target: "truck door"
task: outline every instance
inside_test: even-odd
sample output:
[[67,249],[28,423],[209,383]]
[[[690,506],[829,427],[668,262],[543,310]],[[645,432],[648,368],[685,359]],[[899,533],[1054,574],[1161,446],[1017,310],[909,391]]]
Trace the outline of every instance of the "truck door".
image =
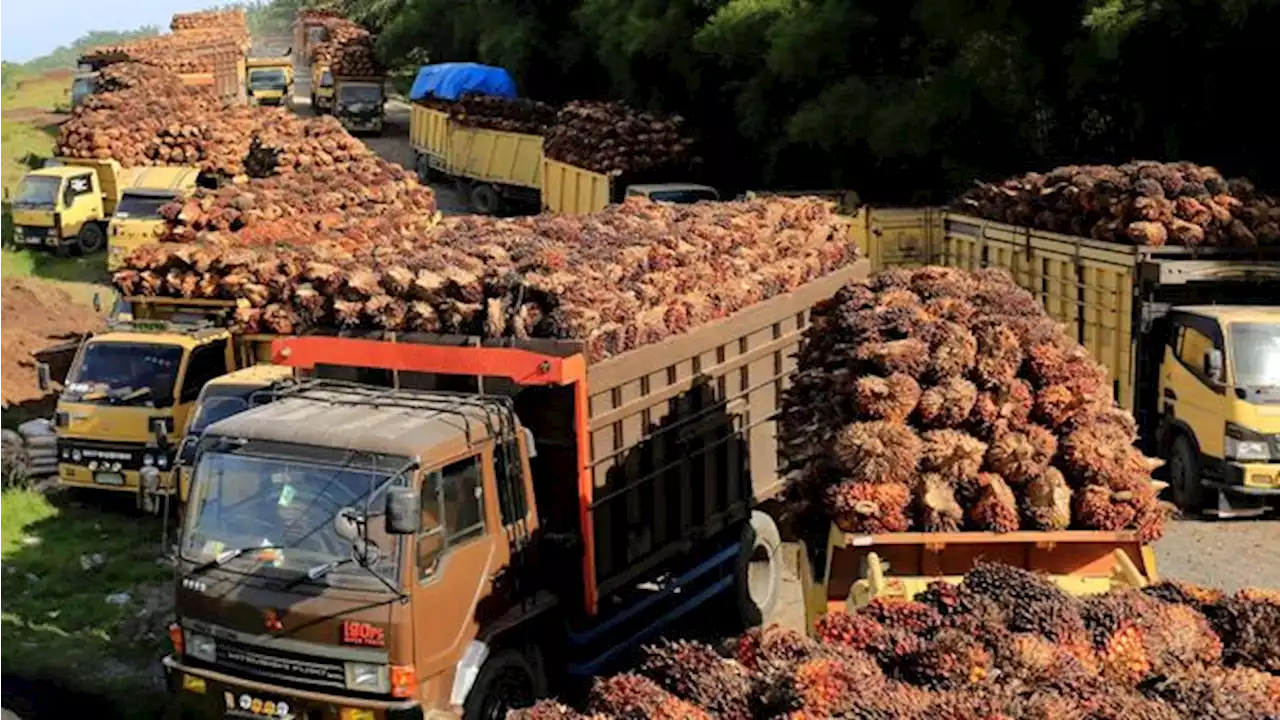
[[62,233],[64,238],[78,235],[83,225],[87,222],[102,220],[104,213],[103,201],[93,172],[85,172],[68,177],[63,187],[62,199]]
[[1192,315],[1174,315],[1171,339],[1172,344],[1166,353],[1166,359],[1162,366],[1161,397],[1165,421],[1191,434],[1200,453],[1209,457],[1222,458],[1224,450],[1224,421],[1227,403],[1224,385],[1213,381],[1207,373],[1206,356],[1211,349],[1223,350],[1223,335],[1217,321]]
[[177,443],[185,436],[190,417],[200,393],[206,383],[235,369],[233,353],[228,337],[220,337],[201,344],[192,349],[181,383],[181,389],[174,407],[174,425],[172,442]]
[[422,489],[422,530],[416,537],[413,574],[414,660],[419,680],[453,670],[469,643],[475,638],[483,616],[490,611],[490,591],[496,578],[509,561],[507,540],[500,531],[499,500],[495,491],[491,447],[480,452],[451,461],[424,474]]

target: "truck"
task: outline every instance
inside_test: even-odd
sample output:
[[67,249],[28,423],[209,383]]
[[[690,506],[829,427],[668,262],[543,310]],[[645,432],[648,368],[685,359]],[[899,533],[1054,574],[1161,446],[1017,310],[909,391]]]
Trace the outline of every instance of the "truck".
[[333,75],[333,113],[347,131],[353,133],[368,132],[381,135],[385,125],[386,76],[372,76],[362,77]]
[[311,103],[314,113],[319,114],[333,112],[334,104],[334,82],[332,73],[328,65],[316,64],[312,66]]
[[167,203],[187,197],[196,189],[201,177],[200,169],[193,167],[148,167],[135,170],[126,186],[122,187],[120,199],[107,227],[108,245],[107,270],[113,272],[121,268],[125,256],[140,246],[155,242],[165,225],[158,210]]
[[[142,297],[121,299],[104,331],[85,338],[74,353],[54,414],[58,453],[58,479],[63,486],[136,494],[140,505],[149,496],[173,494],[174,490],[174,449],[184,436],[201,390],[208,381],[266,359],[272,337],[234,333],[230,325],[237,304],[227,301]],[[158,470],[157,487],[147,487],[142,481],[142,470],[151,466]],[[48,365],[37,365],[42,387],[50,386]]]
[[480,94],[515,99],[517,95],[514,82],[505,69],[471,63],[442,63],[420,67],[410,92],[411,106],[410,135],[420,177],[425,183],[434,175],[442,175],[460,186],[476,214],[497,215],[513,206],[535,208],[539,205],[543,138],[539,135],[467,126],[454,122],[447,111],[421,104],[425,99],[454,102],[469,94]]
[[608,205],[633,196],[644,196],[656,201],[679,203],[690,203],[708,200],[719,200],[719,195],[715,188],[705,185],[689,183],[662,183],[628,184],[610,176],[544,157],[541,166],[541,196],[542,208],[545,212],[583,214],[602,210]]
[[42,168],[28,172],[22,179],[15,194],[10,198],[15,245],[53,250],[59,255],[93,253],[105,248],[107,224],[118,203],[122,184],[126,183],[132,171],[122,169],[117,161],[79,158],[55,158]]
[[1280,499],[1280,328],[1280,298],[1275,289],[1280,278],[1280,247],[1135,247],[1011,225],[934,208],[863,209],[857,217],[855,241],[867,250],[874,268],[936,264],[968,268],[995,267],[1007,269],[1110,372],[1118,404],[1134,413],[1140,427],[1142,450],[1164,460],[1171,497],[1183,510],[1219,516],[1257,515]]
[[811,306],[868,271],[863,260],[796,289],[664,342],[591,363],[581,341],[417,335],[284,336],[272,342],[272,363],[294,368],[299,378],[268,403],[210,425],[199,439],[176,567],[173,652],[163,660],[175,706],[199,718],[246,712],[289,717],[408,718],[497,718],[547,692],[559,679],[595,675],[694,609],[716,602],[719,616],[757,625],[777,605],[781,554],[778,528],[767,510],[781,486],[774,418]]
[[178,475],[178,501],[185,504],[190,486],[191,473],[199,439],[207,427],[221,420],[246,410],[261,401],[268,400],[272,397],[267,391],[278,384],[290,381],[293,377],[293,368],[269,364],[259,364],[242,368],[209,380],[201,390],[175,458],[175,464]]
[[247,87],[250,103],[256,105],[288,105],[292,102],[294,81],[292,63],[289,55],[267,57],[252,57],[247,60]]

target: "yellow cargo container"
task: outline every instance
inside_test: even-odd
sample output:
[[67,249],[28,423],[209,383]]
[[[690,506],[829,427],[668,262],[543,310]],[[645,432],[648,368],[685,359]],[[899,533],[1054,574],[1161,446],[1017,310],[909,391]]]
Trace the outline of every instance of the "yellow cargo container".
[[605,208],[610,202],[613,184],[606,175],[598,173],[544,157],[542,161],[542,209],[548,212],[574,214],[594,212]]
[[411,106],[410,125],[410,134],[411,144],[418,158],[418,173],[425,181],[428,170],[446,172],[449,142],[449,117],[447,113],[414,102]]
[[543,137],[535,135],[453,125],[450,128],[446,164],[450,173],[458,176],[536,190],[541,187]]

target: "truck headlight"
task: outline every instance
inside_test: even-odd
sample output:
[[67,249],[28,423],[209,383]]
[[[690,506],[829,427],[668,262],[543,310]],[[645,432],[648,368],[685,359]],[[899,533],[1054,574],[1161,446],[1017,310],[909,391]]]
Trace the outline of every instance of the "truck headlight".
[[73,449],[71,453],[71,457],[73,462],[80,463],[83,457],[82,452],[78,449]]
[[347,689],[352,690],[377,693],[387,693],[390,689],[388,669],[385,665],[358,662],[346,662],[344,666],[345,681]]
[[188,655],[194,658],[211,663],[216,661],[216,642],[212,637],[187,631],[185,642],[185,650]]
[[143,458],[143,465],[148,467],[152,466],[156,464],[156,457],[151,454],[146,454]]
[[1227,460],[1231,460],[1251,462],[1265,462],[1271,459],[1269,443],[1266,436],[1233,423],[1227,423],[1225,432],[1224,451]]
[[167,457],[163,454],[157,456],[155,462],[157,467],[161,469],[165,469],[168,465],[169,461]]

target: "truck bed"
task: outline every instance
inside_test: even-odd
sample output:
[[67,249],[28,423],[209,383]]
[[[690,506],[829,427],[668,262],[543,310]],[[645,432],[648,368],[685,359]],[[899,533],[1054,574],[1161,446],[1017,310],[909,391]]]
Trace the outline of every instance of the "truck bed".
[[[812,307],[844,284],[866,276],[869,264],[862,260],[795,290],[662,342],[588,365],[581,341],[529,340],[359,333],[339,351],[330,338],[279,338],[272,349],[273,362],[330,377],[406,387],[513,395],[519,418],[534,434],[538,452],[531,464],[545,531],[582,537],[582,572],[566,564],[564,584],[581,584],[588,611],[594,613],[598,599],[621,592],[664,567],[678,565],[702,541],[734,528],[757,503],[773,497],[781,487],[774,417]],[[328,359],[340,351],[342,363]]]

